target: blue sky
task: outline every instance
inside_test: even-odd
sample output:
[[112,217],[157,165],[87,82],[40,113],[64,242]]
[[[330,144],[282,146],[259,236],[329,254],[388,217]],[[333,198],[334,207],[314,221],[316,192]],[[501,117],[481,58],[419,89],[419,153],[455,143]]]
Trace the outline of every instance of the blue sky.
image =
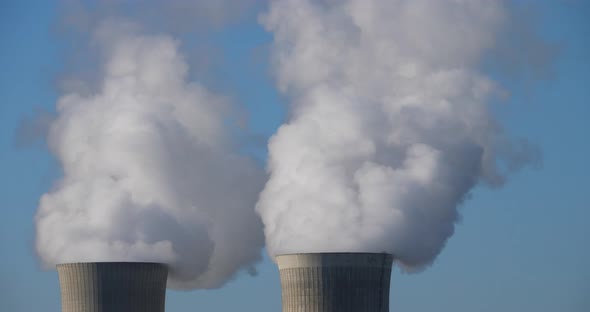
[[[541,37],[560,46],[551,79],[531,82],[505,80],[513,97],[494,111],[507,130],[519,137],[524,137],[541,147],[543,157],[542,167],[520,171],[501,189],[476,188],[472,197],[462,208],[462,222],[433,266],[419,274],[402,274],[396,269],[392,275],[391,311],[590,311],[590,187],[590,139],[590,87],[590,6],[584,1],[544,1],[536,4]],[[33,248],[34,229],[33,220],[39,197],[51,187],[52,180],[59,175],[59,169],[42,142],[17,147],[16,130],[20,121],[41,109],[52,111],[58,96],[57,79],[64,67],[63,40],[57,33],[58,8],[51,2],[3,1],[0,5],[0,142],[0,210],[0,250],[3,262],[0,266],[0,311],[60,311],[57,273],[41,270]],[[274,88],[265,59],[265,45],[273,38],[253,21],[246,21],[208,35],[208,41],[222,52],[224,61],[216,71],[217,79],[224,82],[217,86],[214,78],[210,85],[226,90],[245,104],[250,114],[251,128],[260,136],[269,137],[282,121],[285,104]],[[280,289],[277,269],[267,256],[257,267],[259,274],[255,278],[241,273],[223,289],[185,292],[168,291],[167,311],[203,310],[216,311],[250,310],[255,311],[280,311]]]

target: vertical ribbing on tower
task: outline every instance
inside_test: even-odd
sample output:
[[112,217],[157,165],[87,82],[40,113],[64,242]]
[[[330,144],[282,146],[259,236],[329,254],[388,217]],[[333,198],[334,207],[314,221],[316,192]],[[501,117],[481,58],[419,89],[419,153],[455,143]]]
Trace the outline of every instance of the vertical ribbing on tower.
[[166,283],[168,270],[164,264],[156,263],[130,262],[96,262],[94,263],[66,263],[57,265],[61,290],[62,312],[163,312],[165,308],[165,301]]
[[393,258],[391,254],[379,253],[302,253],[294,254],[280,255],[276,257],[279,268],[282,292],[283,312],[389,312],[389,294],[390,278]]

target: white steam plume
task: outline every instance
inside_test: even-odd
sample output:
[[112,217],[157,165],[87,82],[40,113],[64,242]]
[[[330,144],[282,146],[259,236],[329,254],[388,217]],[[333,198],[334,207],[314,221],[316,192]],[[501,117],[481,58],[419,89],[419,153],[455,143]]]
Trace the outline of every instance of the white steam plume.
[[49,146],[63,166],[63,176],[53,190],[42,196],[36,219],[36,248],[45,265],[51,267],[63,262],[108,261],[154,261],[170,264],[169,288],[210,288],[220,286],[243,266],[247,269],[259,258],[263,242],[262,226],[253,208],[265,177],[255,164],[235,151],[228,134],[227,123],[231,107],[228,99],[211,93],[197,83],[187,81],[187,66],[176,41],[168,36],[143,35],[133,25],[110,21],[104,23],[97,32],[95,42],[101,49],[104,60],[100,90],[96,94],[86,95],[71,93],[63,95],[57,102],[57,117],[50,125]]
[[500,89],[478,69],[479,62],[494,45],[496,37],[508,21],[509,14],[501,1],[355,0],[332,1],[278,0],[273,3],[261,22],[274,34],[273,59],[280,89],[291,99],[290,117],[270,140],[268,169],[271,176],[259,198],[257,210],[263,219],[268,250],[271,255],[299,252],[343,251],[392,253],[407,269],[418,269],[432,262],[452,234],[458,218],[458,207],[475,185],[481,182],[501,186],[508,171],[518,168],[529,160],[530,145],[513,142],[506,137],[489,111],[489,103]]

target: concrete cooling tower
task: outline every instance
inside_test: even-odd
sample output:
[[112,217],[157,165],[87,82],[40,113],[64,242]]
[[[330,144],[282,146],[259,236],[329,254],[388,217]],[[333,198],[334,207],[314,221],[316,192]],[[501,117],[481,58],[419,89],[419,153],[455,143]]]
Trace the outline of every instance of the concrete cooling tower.
[[163,312],[165,308],[165,295],[168,269],[164,264],[156,263],[114,262],[98,262],[96,263],[66,263],[57,265],[61,291],[62,312]]
[[279,268],[282,292],[283,312],[389,312],[389,287],[393,256],[385,253],[303,253],[280,255],[276,257],[277,263]]

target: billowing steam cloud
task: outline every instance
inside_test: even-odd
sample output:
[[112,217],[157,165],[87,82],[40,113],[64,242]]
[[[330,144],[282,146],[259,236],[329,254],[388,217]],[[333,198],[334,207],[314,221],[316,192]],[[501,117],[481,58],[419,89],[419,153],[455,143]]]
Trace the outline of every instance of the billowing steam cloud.
[[258,260],[263,243],[262,226],[253,208],[263,183],[263,174],[251,161],[235,152],[228,134],[227,124],[231,106],[228,99],[210,92],[197,83],[187,81],[187,65],[176,40],[164,35],[144,35],[133,25],[108,20],[100,27],[94,39],[104,59],[100,91],[90,95],[74,93],[65,94],[57,102],[57,117],[50,125],[49,146],[63,166],[63,177],[52,190],[42,197],[36,218],[37,228],[36,248],[45,265],[52,268],[56,263],[93,261],[153,261],[169,263],[171,269],[168,286],[176,288],[200,288],[219,287],[239,269]]
[[261,19],[266,28],[274,33],[273,58],[280,89],[291,99],[290,117],[270,141],[268,170],[271,175],[256,207],[264,222],[268,250],[271,255],[299,252],[341,251],[390,252],[407,268],[416,269],[432,262],[453,233],[458,217],[458,207],[475,185],[481,182],[501,186],[507,173],[529,161],[530,146],[513,142],[506,137],[487,108],[500,89],[479,70],[480,61],[495,44],[496,37],[508,21],[507,11],[499,1],[355,0],[338,1],[280,0],[272,3],[270,11]]

